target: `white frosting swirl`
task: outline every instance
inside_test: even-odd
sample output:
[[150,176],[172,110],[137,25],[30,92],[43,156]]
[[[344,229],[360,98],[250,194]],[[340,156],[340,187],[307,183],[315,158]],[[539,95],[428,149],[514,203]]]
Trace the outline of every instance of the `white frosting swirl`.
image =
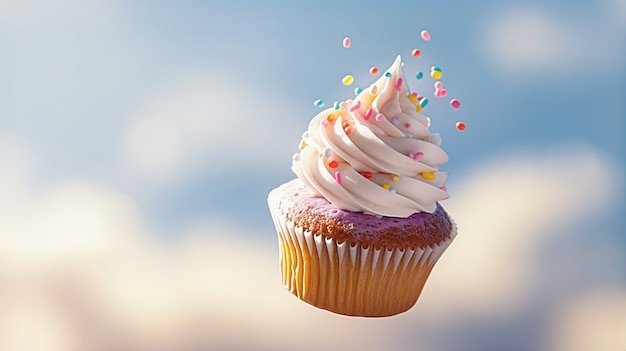
[[440,147],[441,139],[438,134],[429,134],[430,119],[418,112],[419,104],[415,96],[410,97],[401,74],[401,59],[399,55],[388,71],[369,87],[365,89],[353,100],[345,101],[340,109],[330,108],[319,113],[311,121],[301,143],[300,152],[294,156],[292,169],[313,195],[325,197],[337,207],[345,210],[392,217],[407,217],[416,212],[433,212],[436,208],[436,202],[449,197],[443,186],[448,173],[438,171],[438,166],[446,162],[448,157]]

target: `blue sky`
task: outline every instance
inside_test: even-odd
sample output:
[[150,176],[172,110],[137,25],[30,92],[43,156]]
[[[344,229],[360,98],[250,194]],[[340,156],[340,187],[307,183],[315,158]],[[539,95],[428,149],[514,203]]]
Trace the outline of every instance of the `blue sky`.
[[[624,171],[626,123],[626,6],[622,0],[542,2],[538,1],[348,2],[264,3],[201,1],[0,1],[0,213],[0,250],[7,257],[0,272],[0,285],[14,286],[1,273],[31,278],[43,273],[51,282],[81,275],[66,266],[82,266],[87,253],[109,264],[111,252],[126,252],[120,260],[133,268],[91,268],[83,273],[103,278],[98,294],[84,287],[75,294],[84,294],[93,327],[103,323],[128,333],[133,342],[146,345],[154,328],[165,332],[167,342],[177,345],[186,333],[177,329],[191,318],[175,301],[184,297],[210,308],[201,320],[211,325],[214,302],[223,299],[237,313],[249,313],[250,322],[224,322],[223,335],[239,328],[253,335],[281,333],[256,321],[273,308],[279,318],[295,318],[317,328],[345,327],[350,335],[378,328],[368,321],[348,322],[308,310],[282,293],[277,278],[275,236],[265,198],[270,189],[294,177],[290,169],[291,158],[310,119],[319,111],[312,102],[319,97],[328,103],[353,97],[354,86],[366,86],[374,80],[366,71],[373,65],[383,70],[401,53],[410,88],[431,94],[433,79],[413,79],[416,70],[427,72],[432,64],[444,68],[443,84],[463,105],[456,111],[443,99],[432,99],[424,112],[432,118],[431,131],[441,133],[450,161],[442,167],[451,174],[447,185],[452,198],[444,203],[462,227],[459,239],[442,259],[439,279],[435,271],[417,311],[383,323],[373,347],[395,336],[400,350],[416,337],[393,328],[406,324],[414,326],[433,350],[500,348],[519,342],[520,349],[571,350],[570,344],[584,345],[603,333],[594,329],[586,340],[560,337],[596,318],[605,331],[616,330],[613,315],[588,312],[618,310],[624,303]],[[244,294],[246,310],[230,298],[243,287],[226,281],[215,262],[203,258],[217,248],[228,249],[242,245],[246,247],[234,257],[257,257],[265,308],[258,307]],[[74,337],[75,322],[51,292],[34,283],[24,283],[4,300],[41,290],[33,299],[44,307],[29,312],[51,335],[79,348],[92,341]],[[176,290],[144,302],[146,289],[173,285],[179,275],[190,277]],[[162,312],[151,322],[124,310],[132,302]],[[456,270],[477,255],[473,282],[456,282]],[[429,318],[460,335],[456,341],[445,338],[428,323]],[[250,338],[269,350],[278,344],[275,337]],[[211,340],[195,335],[188,345],[218,347]],[[171,272],[151,280],[140,267]],[[236,276],[251,274],[245,265],[234,265],[229,272]],[[339,82],[345,74],[354,74],[356,84],[346,88]],[[194,286],[206,270],[218,279]],[[424,43],[418,36],[421,29],[429,29],[433,40]],[[565,270],[568,264],[587,274],[580,279]],[[50,320],[66,325],[66,332],[48,328]],[[123,290],[125,279],[138,282],[137,290]],[[297,335],[301,332],[276,320],[275,325]],[[446,298],[463,311],[457,314],[442,302]],[[350,49],[340,47],[345,35],[353,39]],[[468,124],[462,133],[453,127],[458,119]],[[470,295],[459,297],[445,289],[462,289]],[[409,57],[416,46],[423,51],[420,59]],[[45,266],[60,267],[58,275],[47,273]],[[496,280],[503,288],[486,293]],[[195,289],[207,293],[204,299],[189,292]],[[484,341],[495,329],[501,337]],[[235,348],[247,349],[249,345],[232,341]],[[109,277],[110,269],[118,273],[119,281]],[[499,301],[498,309],[488,305],[487,300]],[[148,263],[137,264],[134,257],[143,257]],[[179,321],[175,328],[161,320]],[[335,334],[328,342],[341,342]],[[108,308],[121,314],[106,315]],[[540,310],[528,306],[553,306]]]

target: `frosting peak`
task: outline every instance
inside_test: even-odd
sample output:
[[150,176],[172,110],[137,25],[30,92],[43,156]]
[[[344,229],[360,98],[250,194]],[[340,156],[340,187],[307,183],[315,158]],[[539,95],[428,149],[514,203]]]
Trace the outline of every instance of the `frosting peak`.
[[438,171],[438,166],[448,161],[446,153],[440,148],[442,138],[429,132],[430,119],[420,113],[421,107],[416,94],[409,94],[401,73],[402,61],[399,55],[389,69],[370,86],[357,95],[354,99],[342,102],[339,109],[329,108],[317,114],[311,121],[301,141],[300,152],[294,156],[292,169],[302,181],[311,194],[324,197],[340,209],[390,217],[407,217],[416,212],[435,212],[437,201],[449,198],[444,186],[448,173]]

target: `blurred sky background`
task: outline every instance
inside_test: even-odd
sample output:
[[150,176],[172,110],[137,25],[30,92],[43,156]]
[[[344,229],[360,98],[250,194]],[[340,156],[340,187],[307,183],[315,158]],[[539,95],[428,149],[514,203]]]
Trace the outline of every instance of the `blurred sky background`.
[[[430,350],[510,350],[601,351],[626,350],[626,257],[624,164],[626,146],[626,1],[408,1],[308,2],[52,0],[0,0],[0,350]],[[328,103],[353,97],[353,87],[370,85],[369,66],[388,67],[397,53],[403,55],[409,87],[432,94],[432,78],[412,79],[416,71],[442,66],[444,87],[463,104],[455,111],[444,100],[432,99],[424,112],[432,118],[431,131],[441,133],[450,161],[441,168],[449,172],[449,198],[443,204],[459,224],[460,234],[434,270],[416,307],[399,316],[380,319],[349,318],[318,310],[295,299],[280,284],[276,236],[265,200],[270,189],[294,177],[290,170],[291,158],[320,98]],[[345,74],[354,74],[356,84],[346,88],[339,83]],[[428,28],[433,40],[424,43],[418,35]],[[352,37],[352,48],[341,48],[344,36]],[[462,133],[453,126],[458,119],[468,124]],[[409,57],[413,47],[423,50],[420,59]]]

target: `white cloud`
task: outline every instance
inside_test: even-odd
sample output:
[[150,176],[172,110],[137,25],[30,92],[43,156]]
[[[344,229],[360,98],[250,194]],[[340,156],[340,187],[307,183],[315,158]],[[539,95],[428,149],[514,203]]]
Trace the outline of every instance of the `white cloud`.
[[[86,182],[69,182],[26,200],[20,208],[21,216],[0,223],[0,321],[17,333],[0,334],[0,345],[19,345],[20,349],[36,349],[44,341],[49,342],[50,350],[99,349],[260,349],[295,348],[307,350],[350,348],[373,350],[387,348],[390,340],[396,340],[396,350],[417,335],[428,349],[443,349],[451,325],[463,319],[487,323],[495,317],[516,315],[540,289],[533,291],[523,288],[537,283],[530,278],[543,274],[531,261],[554,228],[574,228],[585,216],[607,208],[614,194],[605,180],[613,174],[612,166],[592,150],[570,144],[547,154],[543,151],[531,150],[483,165],[467,175],[446,207],[459,224],[460,234],[434,271],[421,299],[413,310],[397,317],[382,319],[346,318],[313,308],[297,300],[280,286],[275,233],[243,233],[233,224],[210,218],[192,224],[180,234],[181,240],[165,242],[147,231],[132,200],[120,193]],[[30,326],[30,334],[23,335],[24,326]],[[563,322],[557,317],[557,330]]]
[[607,289],[592,292],[572,299],[563,304],[562,308],[556,313],[552,322],[550,333],[553,339],[550,349],[568,351],[603,350],[626,350],[626,291],[612,290]]
[[614,43],[624,41],[623,30],[623,22],[620,18],[619,4],[613,5],[606,1],[592,11],[587,11],[583,18],[554,12],[544,8],[527,6],[503,8],[496,11],[486,19],[480,37],[488,59],[499,72],[520,76],[528,74],[549,76],[571,74],[572,70],[581,71],[608,72],[619,66],[623,66],[624,50]]
[[128,126],[122,151],[127,167],[140,179],[151,181],[168,181],[196,167],[212,164],[219,165],[216,170],[233,166],[238,163],[252,165],[274,164],[282,158],[275,156],[296,147],[280,136],[288,131],[295,135],[299,134],[284,110],[276,108],[281,104],[273,100],[271,92],[264,90],[269,87],[249,88],[245,80],[239,80],[233,75],[226,76],[217,72],[209,74],[196,73],[171,82],[166,89],[155,94],[142,104]]

